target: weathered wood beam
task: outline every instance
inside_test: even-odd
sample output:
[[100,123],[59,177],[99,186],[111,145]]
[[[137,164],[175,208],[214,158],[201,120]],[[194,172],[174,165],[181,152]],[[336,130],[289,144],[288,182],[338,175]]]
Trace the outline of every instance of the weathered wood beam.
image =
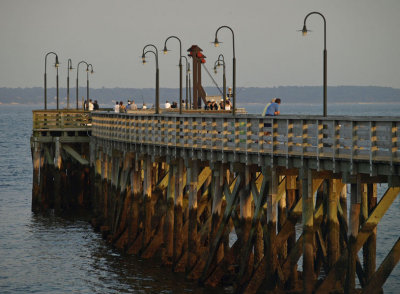
[[367,240],[370,235],[373,231],[373,229],[377,226],[379,222],[400,192],[400,187],[394,187],[386,189],[387,190],[375,208],[361,228],[357,237],[356,246],[357,253]]
[[89,161],[84,158],[70,146],[66,145],[63,145],[62,148],[71,156],[81,164],[84,165],[89,165]]
[[384,260],[381,264],[377,271],[373,274],[367,286],[363,288],[362,294],[371,294],[376,293],[377,289],[381,289],[385,282],[399,261],[400,259],[400,239],[399,237],[393,247]]
[[238,192],[241,180],[240,174],[237,178],[233,191],[230,194],[229,188],[225,184],[224,189],[225,198],[227,199],[227,204],[221,224],[218,229],[216,236],[211,245],[210,254],[209,252],[208,258],[201,277],[200,281],[204,282],[208,276],[208,272],[212,262],[214,261],[215,255],[219,247],[225,228],[227,224],[238,199]]

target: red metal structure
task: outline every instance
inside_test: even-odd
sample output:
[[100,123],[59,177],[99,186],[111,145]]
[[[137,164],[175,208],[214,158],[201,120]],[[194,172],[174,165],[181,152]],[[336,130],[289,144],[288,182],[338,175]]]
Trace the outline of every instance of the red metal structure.
[[206,102],[206,94],[202,86],[201,81],[201,64],[206,62],[205,60],[206,56],[204,56],[202,52],[203,50],[199,47],[196,45],[192,45],[187,51],[189,52],[188,57],[192,57],[193,63],[193,109],[200,109],[202,104],[201,101]]

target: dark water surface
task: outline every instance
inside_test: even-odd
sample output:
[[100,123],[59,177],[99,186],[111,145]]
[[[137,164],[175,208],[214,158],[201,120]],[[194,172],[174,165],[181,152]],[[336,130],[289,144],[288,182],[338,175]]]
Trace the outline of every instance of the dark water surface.
[[[136,256],[126,256],[115,250],[105,243],[99,234],[94,232],[91,226],[80,217],[64,217],[35,215],[31,211],[32,165],[29,141],[32,129],[32,110],[40,107],[24,106],[8,106],[0,105],[0,293],[219,293],[224,292],[229,293],[231,289],[204,289],[191,282],[185,280],[183,274],[173,274],[169,268],[162,268],[157,261],[143,260]],[[400,228],[400,197],[398,197],[390,208],[378,227],[378,240],[377,267],[380,264],[399,236]],[[363,105],[337,106],[336,113],[334,107],[328,108],[328,114],[341,114],[370,115],[370,110],[377,115],[400,115],[400,104],[379,106]],[[321,106],[298,106],[288,105],[281,108],[282,112],[291,113],[306,113],[319,114],[322,110]],[[385,293],[399,293],[400,285],[400,269],[398,265],[385,285]],[[249,112],[259,112],[260,106],[248,106]],[[380,195],[385,191],[385,185],[378,186]]]

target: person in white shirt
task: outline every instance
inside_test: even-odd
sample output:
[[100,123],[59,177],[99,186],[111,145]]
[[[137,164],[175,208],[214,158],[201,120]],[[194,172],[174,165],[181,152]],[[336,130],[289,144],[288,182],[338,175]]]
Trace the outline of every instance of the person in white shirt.
[[168,100],[167,100],[165,104],[165,109],[171,108],[171,105]]
[[114,109],[115,113],[119,113],[119,102],[117,101],[114,107]]
[[89,101],[89,106],[88,110],[91,111],[95,110],[94,109],[94,105],[91,99]]

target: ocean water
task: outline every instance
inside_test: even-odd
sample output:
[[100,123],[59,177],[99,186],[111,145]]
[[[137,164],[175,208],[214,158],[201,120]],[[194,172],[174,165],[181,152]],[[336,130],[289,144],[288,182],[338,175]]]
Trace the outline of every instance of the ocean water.
[[[169,268],[162,268],[157,261],[143,260],[136,256],[126,256],[115,250],[102,239],[82,217],[78,216],[59,217],[54,215],[41,215],[31,213],[32,166],[29,141],[32,129],[32,110],[40,107],[0,105],[0,293],[219,293],[224,292],[228,293],[231,289],[205,289],[192,282],[186,281],[183,275],[172,273]],[[378,267],[399,236],[400,226],[399,210],[400,206],[400,198],[398,196],[378,226],[378,242],[377,263]],[[336,105],[328,107],[328,114],[342,115],[400,115],[400,103],[393,105]],[[319,114],[323,111],[321,105],[286,105],[282,103],[281,113]],[[400,267],[397,266],[385,284],[385,293],[397,293],[400,286]],[[247,105],[248,112],[259,113],[263,105]],[[385,189],[383,185],[378,187],[381,196]]]

